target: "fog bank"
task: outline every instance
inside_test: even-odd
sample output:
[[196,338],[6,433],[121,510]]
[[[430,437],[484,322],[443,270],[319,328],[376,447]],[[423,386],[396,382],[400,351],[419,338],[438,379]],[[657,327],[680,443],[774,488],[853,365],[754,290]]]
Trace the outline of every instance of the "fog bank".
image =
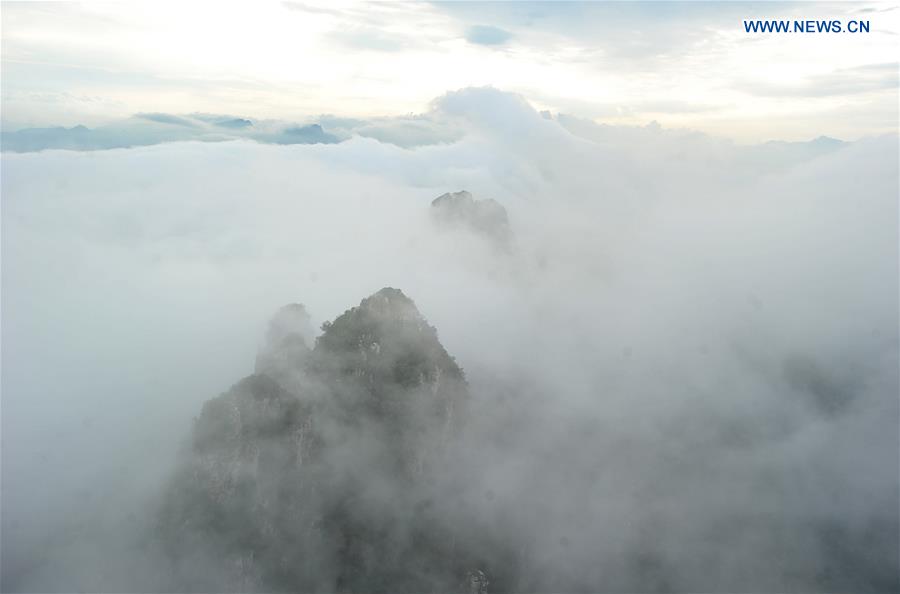
[[[444,142],[421,144],[353,135],[339,143],[277,145],[245,140],[164,143],[137,148],[79,152],[62,150],[2,155],[2,535],[3,591],[152,591],[159,562],[140,543],[162,487],[203,403],[251,372],[271,314],[286,303],[303,302],[316,328],[382,287],[399,287],[412,298],[468,378],[472,419],[451,476],[469,476],[462,493],[486,530],[523,546],[534,563],[519,576],[518,591],[548,591],[561,582],[578,591],[892,591],[898,587],[898,157],[897,137],[743,147],[686,131],[602,126],[570,116],[542,116],[519,97],[491,89],[465,89],[437,99],[428,119],[439,123]],[[502,203],[509,215],[509,250],[464,227],[441,228],[428,216],[432,199],[461,189]]]

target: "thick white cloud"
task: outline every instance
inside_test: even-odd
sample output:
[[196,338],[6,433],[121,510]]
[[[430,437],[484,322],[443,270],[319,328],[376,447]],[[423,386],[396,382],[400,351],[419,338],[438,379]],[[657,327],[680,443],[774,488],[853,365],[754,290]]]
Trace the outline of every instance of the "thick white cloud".
[[[488,524],[507,516],[547,569],[625,586],[649,572],[615,561],[637,547],[679,588],[730,589],[782,590],[807,586],[841,554],[815,530],[834,530],[851,548],[881,538],[864,556],[847,553],[869,584],[896,569],[898,332],[897,137],[874,138],[848,144],[765,145],[746,150],[723,140],[657,128],[608,128],[571,119],[544,119],[521,98],[490,89],[468,89],[436,99],[432,116],[459,141],[409,149],[358,136],[339,144],[276,146],[247,141],[170,143],[132,149],[3,154],[3,501],[4,589],[128,589],[154,571],[126,546],[199,405],[250,371],[269,316],[284,303],[302,301],[319,324],[383,286],[400,287],[413,298],[470,377],[479,461],[472,484],[493,494],[479,504]],[[507,254],[463,231],[441,232],[428,222],[428,202],[443,192],[460,189],[503,202],[509,212],[515,247]],[[105,574],[94,570],[110,554],[119,563]]]

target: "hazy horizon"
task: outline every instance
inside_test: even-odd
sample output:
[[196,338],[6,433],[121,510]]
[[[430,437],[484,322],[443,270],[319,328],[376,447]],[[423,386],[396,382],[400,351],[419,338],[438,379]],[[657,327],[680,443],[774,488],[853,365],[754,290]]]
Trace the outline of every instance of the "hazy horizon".
[[[823,135],[849,140],[896,130],[899,14],[896,3],[715,3],[550,3],[542,2],[325,3],[255,2],[252,10],[240,3],[78,3],[4,2],[2,28],[3,129],[85,125],[91,128],[138,113],[214,113],[264,119],[302,120],[322,114],[359,118],[395,117],[428,112],[430,102],[450,90],[489,85],[524,96],[538,109],[567,113],[609,124],[644,125],[656,120],[666,128],[687,128],[748,143],[770,140],[807,140]],[[867,35],[797,35],[746,33],[744,19],[865,19],[872,27]]]

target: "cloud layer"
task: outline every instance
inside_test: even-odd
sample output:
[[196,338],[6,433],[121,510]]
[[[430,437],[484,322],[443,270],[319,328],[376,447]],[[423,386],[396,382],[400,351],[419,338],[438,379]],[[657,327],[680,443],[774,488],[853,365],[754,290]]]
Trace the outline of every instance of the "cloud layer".
[[[317,324],[330,319],[382,286],[398,286],[416,302],[469,377],[474,403],[464,489],[486,528],[527,545],[537,563],[521,578],[523,591],[547,591],[556,584],[613,591],[829,591],[897,589],[898,381],[897,137],[741,147],[699,134],[648,127],[610,127],[571,117],[542,117],[522,97],[477,87],[439,97],[427,119],[378,123],[386,142],[356,134],[337,144],[264,144],[243,139],[217,143],[175,142],[124,150],[3,154],[3,590],[152,590],[157,560],[142,554],[139,538],[157,489],[201,404],[250,372],[269,316],[285,303],[303,302]],[[439,194],[463,189],[506,206],[514,239],[508,253],[462,229],[440,230],[429,221],[428,205]],[[423,128],[444,135],[440,143],[406,142]],[[195,129],[158,114],[149,125]]]

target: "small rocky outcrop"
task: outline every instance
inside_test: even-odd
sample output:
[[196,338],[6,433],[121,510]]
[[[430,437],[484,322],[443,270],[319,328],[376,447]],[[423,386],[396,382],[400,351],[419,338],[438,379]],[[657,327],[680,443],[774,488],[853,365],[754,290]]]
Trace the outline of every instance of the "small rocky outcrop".
[[442,194],[431,202],[431,218],[440,226],[446,228],[463,228],[488,238],[500,246],[507,247],[511,239],[511,235],[507,211],[501,204],[492,199],[475,200],[468,190]]

